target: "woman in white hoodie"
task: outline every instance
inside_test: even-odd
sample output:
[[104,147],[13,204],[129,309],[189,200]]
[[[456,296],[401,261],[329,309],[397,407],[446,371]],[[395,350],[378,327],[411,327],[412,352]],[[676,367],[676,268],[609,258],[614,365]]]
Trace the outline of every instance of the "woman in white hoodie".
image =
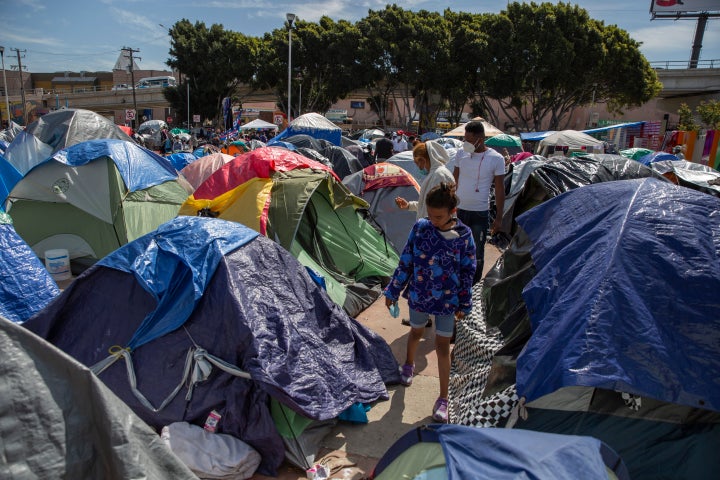
[[416,218],[420,219],[427,216],[427,210],[425,204],[425,199],[428,191],[443,182],[450,184],[455,184],[453,173],[445,166],[450,159],[446,149],[441,145],[434,141],[428,141],[423,143],[418,143],[413,149],[413,160],[420,170],[424,178],[421,184],[418,201],[408,201],[401,197],[396,197],[395,202],[400,209],[406,209],[417,212]]

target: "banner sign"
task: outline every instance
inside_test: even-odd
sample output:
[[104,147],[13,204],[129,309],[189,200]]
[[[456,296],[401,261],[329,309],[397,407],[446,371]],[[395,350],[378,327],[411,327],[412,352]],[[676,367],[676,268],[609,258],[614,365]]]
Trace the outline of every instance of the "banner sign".
[[697,12],[716,12],[720,11],[720,2],[717,0],[651,0],[650,13],[656,14],[659,13],[674,13]]

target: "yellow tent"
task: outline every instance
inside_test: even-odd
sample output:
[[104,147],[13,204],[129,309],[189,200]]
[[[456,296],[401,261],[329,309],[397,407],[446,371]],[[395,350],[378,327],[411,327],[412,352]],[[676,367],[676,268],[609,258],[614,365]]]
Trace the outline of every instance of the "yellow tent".
[[[500,129],[489,123],[482,117],[476,117],[471,120],[475,121],[477,120],[482,121],[485,129],[485,134],[486,138],[504,133]],[[466,123],[464,123],[444,134],[443,137],[449,137],[461,139],[464,137]]]

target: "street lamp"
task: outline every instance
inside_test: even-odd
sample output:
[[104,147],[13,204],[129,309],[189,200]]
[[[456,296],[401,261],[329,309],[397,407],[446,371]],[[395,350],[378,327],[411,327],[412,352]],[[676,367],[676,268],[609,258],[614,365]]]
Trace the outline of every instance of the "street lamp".
[[291,119],[291,83],[292,61],[291,62],[292,54],[292,33],[293,23],[296,19],[296,15],[292,13],[287,13],[286,17],[288,24],[289,51],[288,54],[288,93],[287,108],[288,124]]
[[0,46],[0,57],[2,60],[2,68],[3,76],[4,92],[6,107],[8,117],[8,121],[7,126],[10,127],[10,121],[11,117],[10,113],[9,100],[7,86],[5,69],[4,64],[4,46]]

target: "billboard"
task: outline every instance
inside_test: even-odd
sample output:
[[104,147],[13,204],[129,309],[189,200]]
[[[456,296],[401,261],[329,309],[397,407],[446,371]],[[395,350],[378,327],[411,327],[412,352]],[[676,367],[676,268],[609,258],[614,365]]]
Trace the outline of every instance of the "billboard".
[[682,14],[692,12],[720,12],[720,2],[717,0],[651,0],[650,13],[654,15],[671,14]]

